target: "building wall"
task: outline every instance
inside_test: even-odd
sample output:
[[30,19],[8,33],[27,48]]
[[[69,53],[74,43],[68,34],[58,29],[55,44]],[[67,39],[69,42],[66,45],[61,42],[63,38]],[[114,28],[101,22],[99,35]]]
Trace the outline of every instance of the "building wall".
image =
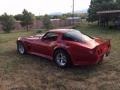
[[61,27],[73,25],[73,20],[75,24],[78,23],[80,23],[80,18],[79,17],[75,17],[75,18],[70,17],[64,20],[60,19],[51,19],[51,21],[53,25],[53,26],[57,27]]
[[15,26],[14,24],[15,30],[22,30],[23,28],[20,23],[21,22],[15,22]]
[[34,21],[34,22],[32,26],[32,29],[39,29],[43,27],[43,25],[42,21],[38,20]]

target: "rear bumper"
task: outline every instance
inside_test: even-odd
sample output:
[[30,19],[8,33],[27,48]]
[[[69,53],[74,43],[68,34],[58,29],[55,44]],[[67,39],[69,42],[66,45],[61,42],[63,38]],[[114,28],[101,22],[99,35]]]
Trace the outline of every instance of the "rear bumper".
[[109,56],[110,52],[105,52],[107,53],[104,53],[98,56],[94,55],[87,56],[87,57],[83,59],[79,58],[78,59],[74,61],[74,65],[80,66],[78,65],[82,66],[83,65],[94,65],[102,61],[103,61],[104,56]]

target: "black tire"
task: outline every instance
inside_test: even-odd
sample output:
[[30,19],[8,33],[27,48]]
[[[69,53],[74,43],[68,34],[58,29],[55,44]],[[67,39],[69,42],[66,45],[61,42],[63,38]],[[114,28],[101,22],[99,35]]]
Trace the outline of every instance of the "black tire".
[[70,57],[66,51],[59,49],[60,50],[56,50],[54,54],[54,60],[57,66],[61,68],[64,68],[70,66],[71,63],[70,60],[71,62]]
[[22,55],[24,55],[26,52],[24,45],[20,42],[18,42],[17,45],[17,51]]

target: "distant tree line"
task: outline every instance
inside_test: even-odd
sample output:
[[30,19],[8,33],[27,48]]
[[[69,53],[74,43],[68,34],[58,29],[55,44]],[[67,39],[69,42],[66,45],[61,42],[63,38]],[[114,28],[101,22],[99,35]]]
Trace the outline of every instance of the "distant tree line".
[[6,13],[4,13],[4,14],[0,16],[0,24],[2,25],[2,29],[7,33],[8,33],[15,28],[14,27],[16,21],[20,21],[21,26],[24,27],[26,27],[24,28],[28,31],[29,30],[31,25],[33,24],[36,19],[41,20],[43,21],[44,27],[44,28],[48,29],[52,27],[50,20],[50,17],[48,15],[42,16],[36,16],[30,12],[28,12],[25,8],[22,13],[23,14],[14,15],[16,16],[10,15],[9,15]]
[[[12,16],[14,15],[9,15],[6,13],[4,13],[4,14],[0,16],[0,24],[2,25],[2,29],[6,32],[8,33],[15,28],[14,25],[15,27],[15,22],[18,21],[19,21],[22,27],[24,27],[28,32],[31,28],[31,25],[33,25],[35,20],[41,20],[43,23],[43,28],[48,29],[54,28],[53,27],[53,26],[50,20],[51,19],[59,19],[57,18],[64,20],[68,17],[72,17],[73,15],[74,14],[68,13],[60,15],[44,15],[36,16],[32,13],[28,11],[25,9],[24,9],[22,13],[23,14],[19,14]],[[80,15],[81,14],[75,14],[74,16],[77,17],[81,16]],[[87,17],[83,14],[82,13],[81,17],[83,18]]]
[[33,23],[35,19],[34,13],[33,15],[32,13],[27,11],[27,10],[24,9],[22,13],[23,14],[14,15],[16,16],[10,15],[9,15],[6,13],[4,13],[4,14],[0,16],[0,24],[2,25],[2,29],[6,32],[8,33],[15,28],[14,27],[15,22],[19,20],[21,23],[20,24],[24,27],[26,27],[27,32],[29,29],[29,25],[33,24]]

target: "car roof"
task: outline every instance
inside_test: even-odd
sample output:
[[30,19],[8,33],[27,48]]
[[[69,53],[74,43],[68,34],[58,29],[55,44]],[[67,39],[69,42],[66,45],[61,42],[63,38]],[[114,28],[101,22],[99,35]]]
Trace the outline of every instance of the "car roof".
[[69,32],[75,29],[51,29],[53,30],[49,30],[49,32],[61,33],[62,34]]

